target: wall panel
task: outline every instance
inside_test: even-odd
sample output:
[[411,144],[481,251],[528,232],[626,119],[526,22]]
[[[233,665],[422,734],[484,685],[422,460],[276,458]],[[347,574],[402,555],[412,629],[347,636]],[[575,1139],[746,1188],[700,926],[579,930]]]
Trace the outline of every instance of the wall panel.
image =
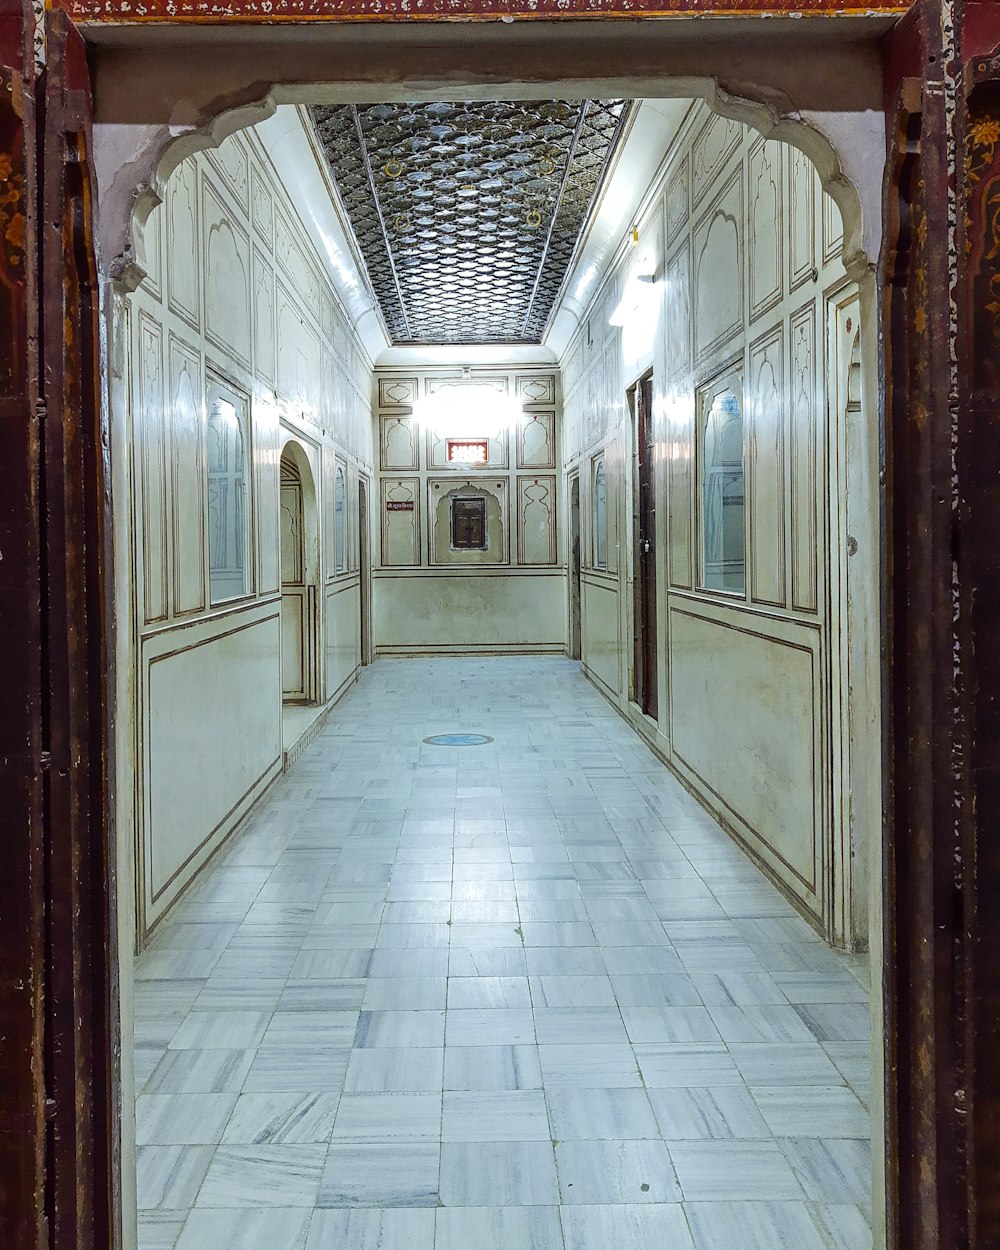
[[741,176],[738,171],[720,192],[715,202],[695,229],[693,243],[695,264],[694,285],[694,321],[696,354],[702,359],[716,348],[728,344],[741,330],[743,323],[743,204]]
[[[184,161],[169,179],[166,200],[166,225],[164,242],[167,259],[167,289],[169,310],[185,319],[196,331],[200,325],[200,239],[198,219],[198,196],[197,192],[199,169],[197,161]],[[159,225],[159,214],[157,220],[147,228],[156,229]]]
[[268,614],[219,631],[185,630],[160,635],[142,650],[145,680],[144,761],[147,795],[144,847],[146,868],[146,922],[154,922],[223,835],[232,816],[281,761],[280,688],[275,658],[279,645],[279,615],[273,606]]
[[793,606],[809,613],[817,611],[817,545],[818,483],[816,457],[818,428],[822,419],[817,396],[816,326],[814,308],[810,305],[794,314],[791,324],[791,435],[792,597]]
[[[582,645],[585,670],[713,810],[720,813],[814,921],[832,936],[833,892],[850,873],[832,866],[833,848],[843,842],[829,793],[834,763],[830,660],[839,622],[829,619],[823,571],[837,560],[829,523],[824,395],[830,363],[822,358],[825,294],[845,287],[840,214],[805,155],[695,105],[645,198],[636,243],[630,229],[563,356],[561,441],[563,474],[580,473],[582,533],[594,526],[590,468],[596,455],[622,470],[614,508],[621,547],[617,571],[591,568],[593,543],[584,541]],[[655,726],[630,703],[634,604],[634,435],[625,393],[647,369],[652,369],[655,455],[659,717]],[[730,380],[743,426],[742,493],[733,477],[726,499],[743,508],[745,590],[735,569],[720,590],[700,589],[699,482],[705,477],[696,398],[711,394],[720,379]],[[609,326],[609,313],[639,258],[652,262],[656,293],[631,326]]]
[[174,611],[177,615],[203,610],[206,604],[205,549],[205,463],[204,428],[201,405],[201,359],[199,353],[179,339],[171,337],[169,348],[170,422],[170,463],[171,467],[173,539],[171,558],[173,574]]
[[215,188],[206,178],[204,182],[203,213],[205,273],[205,327],[208,338],[219,348],[235,357],[243,365],[249,366],[251,353],[251,285],[249,236],[239,223],[232,219]]
[[[141,539],[135,574],[142,676],[131,713],[142,758],[137,840],[143,865],[139,887],[140,942],[282,763],[280,641],[282,631],[296,633],[308,655],[319,657],[316,685],[320,704],[333,700],[359,669],[357,510],[358,467],[372,471],[371,368],[323,267],[321,250],[276,177],[264,146],[253,131],[235,134],[215,150],[184,160],[167,182],[163,203],[144,224],[145,254],[155,258],[150,277],[131,297],[135,328],[132,349],[133,486]],[[237,605],[208,605],[206,377],[209,373],[250,399],[244,442],[249,453],[242,506],[248,521],[246,555],[255,592]],[[318,473],[312,506],[320,515],[316,548],[305,560],[318,582],[303,589],[301,619],[281,621],[279,562],[279,460],[283,441],[291,436],[307,447],[321,448],[325,467],[341,459],[349,479],[347,569],[336,574],[330,472]],[[319,573],[328,569],[330,578],[330,611]]]
[[614,582],[591,575],[583,581],[582,640],[585,672],[609,693],[616,693],[619,689],[621,666],[621,648],[620,617],[617,588]]
[[677,762],[696,777],[711,806],[730,821],[804,902],[819,910],[822,869],[820,770],[822,696],[819,677],[818,632],[803,626],[776,628],[721,611],[690,610],[678,603],[670,612],[671,740]]
[[788,163],[790,189],[789,240],[790,287],[793,291],[812,278],[815,265],[815,224],[814,201],[816,190],[816,172],[805,154],[797,149],[786,146],[786,158]]
[[564,622],[565,574],[533,575],[508,572],[474,576],[431,570],[407,575],[384,572],[374,583],[374,615],[379,652],[386,654],[563,652],[565,645]]
[[751,597],[756,603],[785,606],[785,531],[786,523],[784,390],[785,382],[783,326],[778,325],[750,348],[749,385],[747,408],[749,427],[749,479],[753,507],[749,530]]
[[557,560],[556,497],[556,479],[554,475],[547,475],[532,477],[521,475],[517,480],[518,493],[517,512],[517,561],[521,566],[555,565]]
[[396,478],[382,477],[381,482],[381,564],[386,567],[412,567],[421,565],[421,513],[420,482],[418,478]]
[[750,315],[752,319],[762,316],[781,301],[784,284],[784,217],[782,201],[782,145],[772,141],[761,141],[751,152],[748,159],[750,210],[750,242],[749,255]]
[[360,591],[358,582],[356,578],[328,590],[326,599],[327,631],[327,678],[332,697],[339,694],[356,675],[360,664]]
[[165,619],[169,611],[168,589],[169,541],[169,505],[166,448],[168,433],[164,420],[163,353],[163,334],[161,326],[148,316],[139,316],[138,321],[138,401],[143,561],[144,619],[148,625]]

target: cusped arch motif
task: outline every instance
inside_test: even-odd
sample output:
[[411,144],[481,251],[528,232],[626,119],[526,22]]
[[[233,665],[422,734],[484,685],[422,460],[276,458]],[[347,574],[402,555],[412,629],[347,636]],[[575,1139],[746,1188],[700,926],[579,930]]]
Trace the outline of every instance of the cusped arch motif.
[[300,488],[302,501],[303,581],[314,581],[318,577],[319,563],[319,541],[318,504],[314,471],[307,451],[302,442],[292,436],[283,435],[280,448],[280,471],[283,484],[292,473]]
[[[267,120],[280,104],[301,100],[302,86],[274,85],[255,99],[221,111],[208,123],[182,130],[166,126],[149,127],[127,165],[132,185],[113,183],[107,196],[102,196],[101,239],[105,255],[111,256],[110,273],[119,290],[126,293],[141,284],[147,272],[143,227],[151,212],[163,201],[170,178],[185,160],[202,150],[217,147],[229,136]],[[816,169],[822,186],[838,208],[844,225],[841,255],[849,275],[856,277],[874,268],[880,239],[865,233],[860,189],[844,172],[844,160],[858,144],[858,135],[845,127],[838,150],[830,136],[797,111],[777,109],[765,84],[759,87],[759,99],[727,92],[715,79],[691,79],[669,76],[663,80],[661,95],[702,99],[716,115],[745,124],[762,136],[800,149]],[[881,231],[881,165],[867,177],[865,188],[870,213]],[[315,84],[315,99],[335,104],[351,102],[352,90],[343,84]],[[407,86],[386,87],[385,97],[405,98]],[[442,88],[442,95],[462,96],[453,86]],[[482,94],[467,85],[465,95]],[[558,94],[558,82],[552,84],[553,93]]]

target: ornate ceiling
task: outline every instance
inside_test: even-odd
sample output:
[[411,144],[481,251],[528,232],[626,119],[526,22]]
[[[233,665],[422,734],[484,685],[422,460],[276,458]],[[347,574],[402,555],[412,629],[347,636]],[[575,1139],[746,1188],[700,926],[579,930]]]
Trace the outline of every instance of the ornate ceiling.
[[393,343],[436,344],[497,342],[540,343],[581,233],[623,130],[629,106],[628,101],[523,102],[396,104],[313,108],[314,123]]

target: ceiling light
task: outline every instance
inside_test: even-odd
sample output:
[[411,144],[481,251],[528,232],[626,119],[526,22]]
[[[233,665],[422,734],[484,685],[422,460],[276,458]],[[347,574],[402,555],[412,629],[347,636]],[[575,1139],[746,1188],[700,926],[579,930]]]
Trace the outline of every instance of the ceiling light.
[[453,385],[449,385],[419,400],[414,409],[414,416],[421,426],[434,432],[438,437],[456,439],[497,438],[505,431],[515,428],[523,418],[523,409],[518,401],[488,385],[463,382]]

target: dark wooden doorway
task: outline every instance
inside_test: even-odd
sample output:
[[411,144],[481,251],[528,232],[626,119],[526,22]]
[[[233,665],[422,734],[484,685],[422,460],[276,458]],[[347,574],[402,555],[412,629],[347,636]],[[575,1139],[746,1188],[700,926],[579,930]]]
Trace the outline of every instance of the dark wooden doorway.
[[371,622],[371,571],[368,493],[368,479],[362,475],[359,479],[358,503],[359,507],[359,600],[360,622],[360,658],[362,666],[368,666],[372,661]]
[[[1000,628],[996,430],[1000,337],[995,331],[993,193],[999,187],[1000,57],[996,4],[923,0],[890,40],[885,98],[900,97],[889,135],[896,171],[888,186],[891,244],[886,258],[888,367],[887,594],[888,619],[886,762],[889,781],[886,994],[890,1079],[888,1093],[889,1245],[900,1250],[990,1250],[1000,1244],[1000,1056],[998,967],[1000,874],[996,636]],[[106,432],[101,427],[98,292],[90,227],[89,102],[86,49],[60,14],[47,14],[48,58],[43,78],[34,65],[31,10],[0,1],[0,41],[9,84],[3,149],[21,180],[26,248],[7,249],[8,340],[12,356],[0,405],[4,479],[0,589],[7,669],[2,727],[5,861],[0,876],[0,910],[8,921],[0,969],[0,1245],[78,1250],[119,1245],[116,1143],[114,886],[107,801],[110,606],[105,591]],[[644,711],[656,708],[655,509],[647,389],[634,387],[636,518],[633,569],[637,585],[635,694]],[[955,72],[954,47],[973,60]],[[642,458],[650,495],[641,501]]]
[[568,651],[571,659],[582,659],[582,610],[580,490],[579,474],[575,474],[570,480],[570,534],[569,573],[569,641]]
[[658,665],[657,642],[655,441],[652,419],[652,373],[648,372],[628,391],[633,423],[633,475],[634,491],[633,526],[634,614],[633,699],[643,713],[655,720],[658,714]]
[[0,872],[0,912],[4,934],[0,956],[0,1246],[29,1250],[91,1250],[120,1244],[117,1143],[120,1111],[115,1056],[121,1045],[118,1022],[115,870],[111,851],[109,693],[114,687],[107,517],[109,438],[102,422],[99,289],[92,224],[91,105],[87,52],[81,37],[63,13],[45,13],[45,67],[36,58],[32,8],[0,0],[0,152],[3,156],[4,215],[0,257],[0,464],[0,631],[4,681],[0,685],[0,827],[4,851]]

